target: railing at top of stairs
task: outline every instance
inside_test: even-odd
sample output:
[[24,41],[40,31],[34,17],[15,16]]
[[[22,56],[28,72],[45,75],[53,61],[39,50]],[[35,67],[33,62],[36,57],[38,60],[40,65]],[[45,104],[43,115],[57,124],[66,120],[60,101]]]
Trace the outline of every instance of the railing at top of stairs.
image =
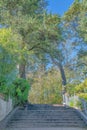
[[70,97],[66,97],[66,105],[70,106],[70,102],[73,102],[73,106],[77,111],[86,123],[87,125],[87,101],[83,99],[78,97],[79,96],[74,96]]
[[87,117],[87,101],[86,101],[83,99],[79,99],[79,101],[81,106],[81,110]]

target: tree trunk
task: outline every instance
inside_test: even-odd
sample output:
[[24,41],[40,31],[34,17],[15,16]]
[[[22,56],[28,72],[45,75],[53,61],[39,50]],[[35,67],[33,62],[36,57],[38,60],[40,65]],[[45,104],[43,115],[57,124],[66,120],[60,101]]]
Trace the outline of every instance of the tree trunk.
[[58,67],[60,71],[62,80],[62,85],[64,85],[65,87],[66,83],[66,78],[64,70],[62,65],[60,64],[62,63],[58,63]]
[[20,78],[26,79],[26,69],[25,71],[26,67],[25,61],[23,64],[22,62],[19,66],[19,74]]
[[61,74],[62,82],[62,91],[63,101],[63,105],[66,105],[67,103],[66,88],[66,78],[65,73],[63,67],[61,63],[58,63],[58,66]]
[[66,78],[64,70],[62,65],[61,62],[58,61],[58,62],[53,59],[55,58],[51,57],[52,60],[55,65],[57,65],[60,71],[62,81],[62,85],[64,85],[65,87],[66,83]]
[[57,61],[59,62],[55,61],[51,56],[53,62],[57,65],[60,71],[62,82],[62,90],[63,102],[64,106],[65,105],[67,101],[65,100],[67,100],[66,93],[66,85],[67,81],[66,83],[66,78],[63,66],[62,66],[61,62]]
[[[19,77],[25,79],[26,79],[26,62],[25,57],[23,53],[20,54],[21,60],[19,66]],[[23,50],[25,46],[25,43],[23,38],[23,42],[21,44],[21,49],[23,52]]]

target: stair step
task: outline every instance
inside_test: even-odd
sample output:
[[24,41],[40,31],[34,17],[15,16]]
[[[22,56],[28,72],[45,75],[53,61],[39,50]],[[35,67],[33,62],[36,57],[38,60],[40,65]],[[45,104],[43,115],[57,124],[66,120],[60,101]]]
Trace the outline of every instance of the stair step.
[[31,128],[34,127],[35,128],[42,127],[40,128],[45,127],[74,127],[85,128],[85,125],[84,125],[70,124],[71,125],[66,124],[62,125],[62,123],[60,124],[35,124],[31,125],[33,124],[26,125],[26,126],[21,124],[19,125],[15,124],[17,125],[12,125],[6,128]]
[[32,120],[30,119],[26,120],[28,119],[25,119],[21,120],[11,120],[11,122],[26,122],[24,123],[29,122],[79,122],[79,123],[83,121],[79,119],[79,120],[74,119],[76,120],[72,120],[66,119],[67,120],[58,119],[60,120],[56,119],[57,120],[53,119],[54,120],[50,119],[45,119],[39,120],[41,119],[34,120],[36,119]]
[[13,118],[10,120],[42,120],[40,119],[47,120],[83,120],[78,117],[74,118],[73,117],[65,118],[67,117],[60,118],[56,117],[58,118],[54,117],[55,118],[51,117],[52,118],[48,117],[44,118],[46,117],[35,118],[37,117],[32,118],[30,117],[31,118],[23,117],[21,119],[19,118]]

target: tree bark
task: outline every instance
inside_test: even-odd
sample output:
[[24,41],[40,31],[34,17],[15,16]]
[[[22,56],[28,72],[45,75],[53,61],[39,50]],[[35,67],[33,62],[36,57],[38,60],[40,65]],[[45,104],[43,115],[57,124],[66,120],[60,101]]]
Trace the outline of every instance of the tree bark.
[[[22,51],[20,55],[21,59],[19,66],[19,77],[25,79],[26,79],[26,62],[25,57]],[[23,42],[21,44],[21,49],[23,52],[24,47],[26,46],[23,38]]]
[[61,62],[58,61],[58,62],[53,59],[55,58],[51,57],[52,60],[55,65],[57,65],[60,71],[62,81],[62,85],[65,86],[66,84],[66,78],[63,66],[62,66]]
[[66,83],[66,78],[64,70],[62,65],[60,64],[62,63],[58,63],[58,67],[60,71],[62,80],[62,85],[64,85],[65,87]]
[[19,68],[19,74],[20,78],[26,79],[26,66],[25,61],[24,63],[20,63]]
[[67,100],[66,95],[66,83],[67,85],[66,77],[63,66],[62,66],[61,62],[57,61],[59,62],[55,61],[51,56],[53,63],[54,61],[54,65],[55,63],[58,67],[60,71],[62,82],[62,91],[63,101],[63,105],[65,105],[67,101],[65,100]]
[[58,63],[58,66],[61,74],[62,82],[62,91],[63,101],[63,105],[66,105],[67,103],[66,88],[66,78],[65,74],[64,69],[61,63]]

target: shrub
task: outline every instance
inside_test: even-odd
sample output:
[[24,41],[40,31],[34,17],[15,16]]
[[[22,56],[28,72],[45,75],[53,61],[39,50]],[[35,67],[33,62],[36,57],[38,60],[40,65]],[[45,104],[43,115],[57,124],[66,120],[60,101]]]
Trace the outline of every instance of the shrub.
[[78,100],[76,104],[77,108],[81,109],[82,111],[82,104],[80,100]]
[[80,97],[80,98],[85,100],[86,102],[87,100],[87,93],[81,93],[77,95]]
[[71,107],[74,107],[74,100],[71,100],[69,103],[70,108]]
[[75,92],[77,93],[78,97],[87,101],[87,80],[86,78],[83,82],[78,85],[76,85]]
[[4,100],[8,100],[10,92],[10,88],[8,84],[7,86],[7,82],[5,78],[1,77],[0,78],[0,92],[3,96]]
[[21,105],[25,104],[25,101],[26,103],[28,99],[28,95],[30,87],[30,86],[27,80],[20,78],[16,79],[13,83],[13,91],[12,95],[15,105]]

